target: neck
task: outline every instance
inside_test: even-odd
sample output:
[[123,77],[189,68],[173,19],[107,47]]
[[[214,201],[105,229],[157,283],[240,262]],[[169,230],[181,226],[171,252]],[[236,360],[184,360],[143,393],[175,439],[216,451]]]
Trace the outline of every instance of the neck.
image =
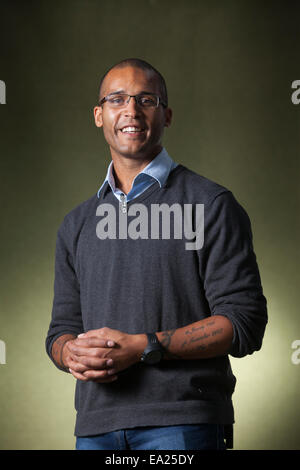
[[153,152],[151,156],[146,156],[143,158],[130,158],[122,157],[118,155],[112,155],[113,165],[113,170],[115,181],[116,187],[120,189],[123,193],[128,194],[131,190],[134,178],[159,154],[162,149],[162,146],[155,152]]

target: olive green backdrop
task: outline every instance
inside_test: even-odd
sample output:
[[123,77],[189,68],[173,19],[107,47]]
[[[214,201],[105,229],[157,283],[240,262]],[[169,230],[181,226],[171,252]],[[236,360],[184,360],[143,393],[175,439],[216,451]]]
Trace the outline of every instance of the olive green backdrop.
[[235,431],[235,449],[300,449],[299,400],[300,366],[292,362],[292,341],[300,339],[299,308],[299,142],[300,107],[291,102],[292,82],[300,78],[299,43],[299,2],[288,1],[136,0],[60,1],[1,1],[0,64],[0,79],[6,82],[6,105],[0,105],[1,195],[1,301],[0,339],[6,343],[6,364],[0,364],[0,449],[73,449],[75,441],[73,434],[75,415],[73,398],[75,381],[71,375],[58,371],[46,356],[44,344],[52,309],[56,231],[65,214],[97,191],[105,176],[110,157],[101,131],[94,126],[92,110],[97,100],[99,78],[109,66],[125,57],[140,57],[152,63],[165,77],[174,114],[173,126],[166,130],[164,143],[173,159],[231,189],[248,213],[252,222],[255,248],[269,310],[269,321],[262,350],[239,360],[232,357],[232,367],[238,380],[234,400],[236,418]]

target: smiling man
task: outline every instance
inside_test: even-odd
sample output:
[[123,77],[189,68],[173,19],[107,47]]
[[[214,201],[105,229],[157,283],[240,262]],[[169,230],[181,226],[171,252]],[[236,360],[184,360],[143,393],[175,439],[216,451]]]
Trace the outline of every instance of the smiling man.
[[100,88],[100,106],[95,107],[94,112],[96,125],[103,128],[104,136],[110,148],[117,188],[123,189],[126,194],[130,191],[133,180],[162,150],[162,139],[164,127],[168,127],[171,123],[172,111],[166,104],[167,99],[166,91],[161,78],[153,71],[130,66],[125,62],[109,71],[102,81]]
[[[105,180],[96,193],[65,216],[57,234],[54,295],[52,317],[46,341],[47,352],[58,368],[71,374],[77,379],[75,402],[77,413],[75,432],[77,449],[178,449],[182,450],[221,449],[232,446],[232,426],[234,419],[232,400],[236,380],[232,372],[228,355],[240,358],[260,349],[267,321],[267,309],[253,247],[250,222],[246,213],[229,190],[173,161],[162,144],[163,130],[172,124],[172,112],[168,105],[167,89],[162,75],[148,63],[139,59],[126,59],[110,69],[100,82],[99,105],[94,108],[95,125],[101,128],[110,150],[111,159]],[[192,235],[203,229],[204,243],[192,249],[186,249],[186,234],[177,230],[183,222],[193,226]],[[161,210],[163,217],[162,227],[149,215],[153,208]],[[114,214],[113,227],[105,230],[108,214]],[[190,221],[182,209],[193,207]],[[151,226],[150,237],[144,229],[149,222]],[[170,230],[171,213],[174,221],[174,232]],[[143,215],[132,221],[137,212]]]
[[95,115],[96,125],[103,128],[105,138],[110,147],[112,159],[126,157],[144,162],[147,158],[149,163],[161,150],[161,143],[164,126],[170,125],[172,112],[166,105],[167,97],[154,73],[129,66],[125,66],[112,69],[103,81],[100,93],[100,106],[95,108]]

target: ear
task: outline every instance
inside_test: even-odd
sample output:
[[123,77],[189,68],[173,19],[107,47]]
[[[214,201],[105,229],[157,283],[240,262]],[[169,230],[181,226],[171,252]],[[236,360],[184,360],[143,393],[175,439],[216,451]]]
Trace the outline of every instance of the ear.
[[102,107],[100,106],[95,106],[93,112],[94,112],[94,116],[95,124],[97,127],[101,127],[103,126],[102,111]]
[[171,125],[173,112],[172,112],[171,108],[166,108],[165,111],[165,127],[169,127]]

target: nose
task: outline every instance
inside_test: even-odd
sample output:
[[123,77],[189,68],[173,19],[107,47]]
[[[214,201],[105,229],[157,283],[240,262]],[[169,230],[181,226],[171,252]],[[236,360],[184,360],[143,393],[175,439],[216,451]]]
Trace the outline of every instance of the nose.
[[141,111],[139,106],[136,101],[135,97],[131,97],[130,96],[129,101],[124,109],[124,115],[134,117],[140,115]]

